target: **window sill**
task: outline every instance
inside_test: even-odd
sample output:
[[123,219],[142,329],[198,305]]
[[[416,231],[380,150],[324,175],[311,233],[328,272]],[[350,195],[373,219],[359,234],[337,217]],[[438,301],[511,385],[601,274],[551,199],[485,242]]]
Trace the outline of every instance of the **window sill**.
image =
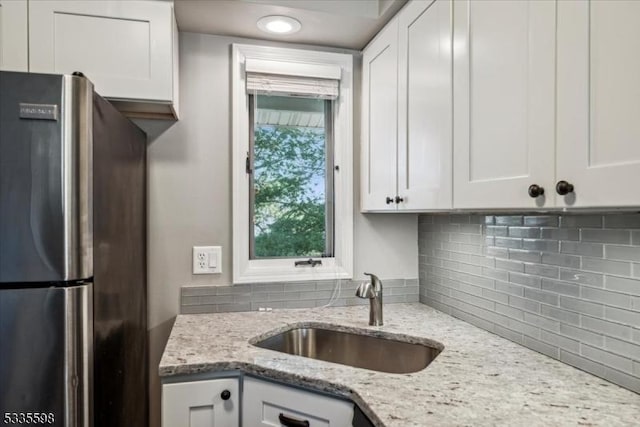
[[335,259],[323,259],[324,265],[312,267],[308,266],[300,267],[293,267],[295,259],[281,260],[257,260],[249,261],[240,272],[239,270],[234,278],[234,284],[274,282],[292,282],[322,280],[351,279],[353,275],[351,271],[341,266],[335,266]]

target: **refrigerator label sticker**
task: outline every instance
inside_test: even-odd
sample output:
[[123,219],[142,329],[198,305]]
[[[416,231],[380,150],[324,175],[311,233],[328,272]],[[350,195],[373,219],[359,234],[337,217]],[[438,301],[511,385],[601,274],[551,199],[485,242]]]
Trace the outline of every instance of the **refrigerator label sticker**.
[[23,119],[51,120],[58,121],[58,105],[52,104],[42,104],[20,103],[20,118]]

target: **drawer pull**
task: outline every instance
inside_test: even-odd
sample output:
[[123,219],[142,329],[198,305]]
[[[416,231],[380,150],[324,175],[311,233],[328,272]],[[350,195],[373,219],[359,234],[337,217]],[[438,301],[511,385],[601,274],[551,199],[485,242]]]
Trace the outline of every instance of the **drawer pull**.
[[310,425],[309,421],[307,420],[300,420],[292,418],[286,416],[282,413],[280,413],[279,416],[279,420],[282,425],[286,427],[309,427]]

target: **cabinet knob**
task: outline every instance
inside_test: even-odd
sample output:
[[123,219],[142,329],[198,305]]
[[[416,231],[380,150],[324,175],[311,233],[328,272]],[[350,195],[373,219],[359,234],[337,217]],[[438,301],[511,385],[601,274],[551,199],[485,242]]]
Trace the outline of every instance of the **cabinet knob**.
[[532,184],[528,189],[528,193],[530,197],[535,198],[536,198],[544,194],[544,188],[536,184]]
[[574,191],[574,186],[568,182],[563,180],[562,180],[557,183],[556,187],[556,191],[558,194],[563,196],[568,194]]
[[395,202],[394,201],[392,197],[386,197],[386,204],[390,204]]
[[222,400],[229,400],[231,396],[231,394],[229,390],[224,390],[223,392],[222,390],[220,397],[221,395]]
[[395,199],[395,203],[398,204],[405,201],[404,200],[404,199],[399,196],[396,196]]

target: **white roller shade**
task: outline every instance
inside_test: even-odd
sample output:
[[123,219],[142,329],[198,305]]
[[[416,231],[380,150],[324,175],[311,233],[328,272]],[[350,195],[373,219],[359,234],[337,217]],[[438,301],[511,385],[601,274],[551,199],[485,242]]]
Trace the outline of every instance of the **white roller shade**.
[[252,93],[272,95],[289,96],[310,97],[324,99],[336,99],[339,94],[339,80],[293,76],[269,74],[251,73],[246,73],[246,85],[248,93]]
[[318,64],[268,60],[247,58],[245,65],[247,92],[272,95],[311,97],[325,99],[336,99],[339,94],[339,83],[342,71],[340,66],[329,64]]

